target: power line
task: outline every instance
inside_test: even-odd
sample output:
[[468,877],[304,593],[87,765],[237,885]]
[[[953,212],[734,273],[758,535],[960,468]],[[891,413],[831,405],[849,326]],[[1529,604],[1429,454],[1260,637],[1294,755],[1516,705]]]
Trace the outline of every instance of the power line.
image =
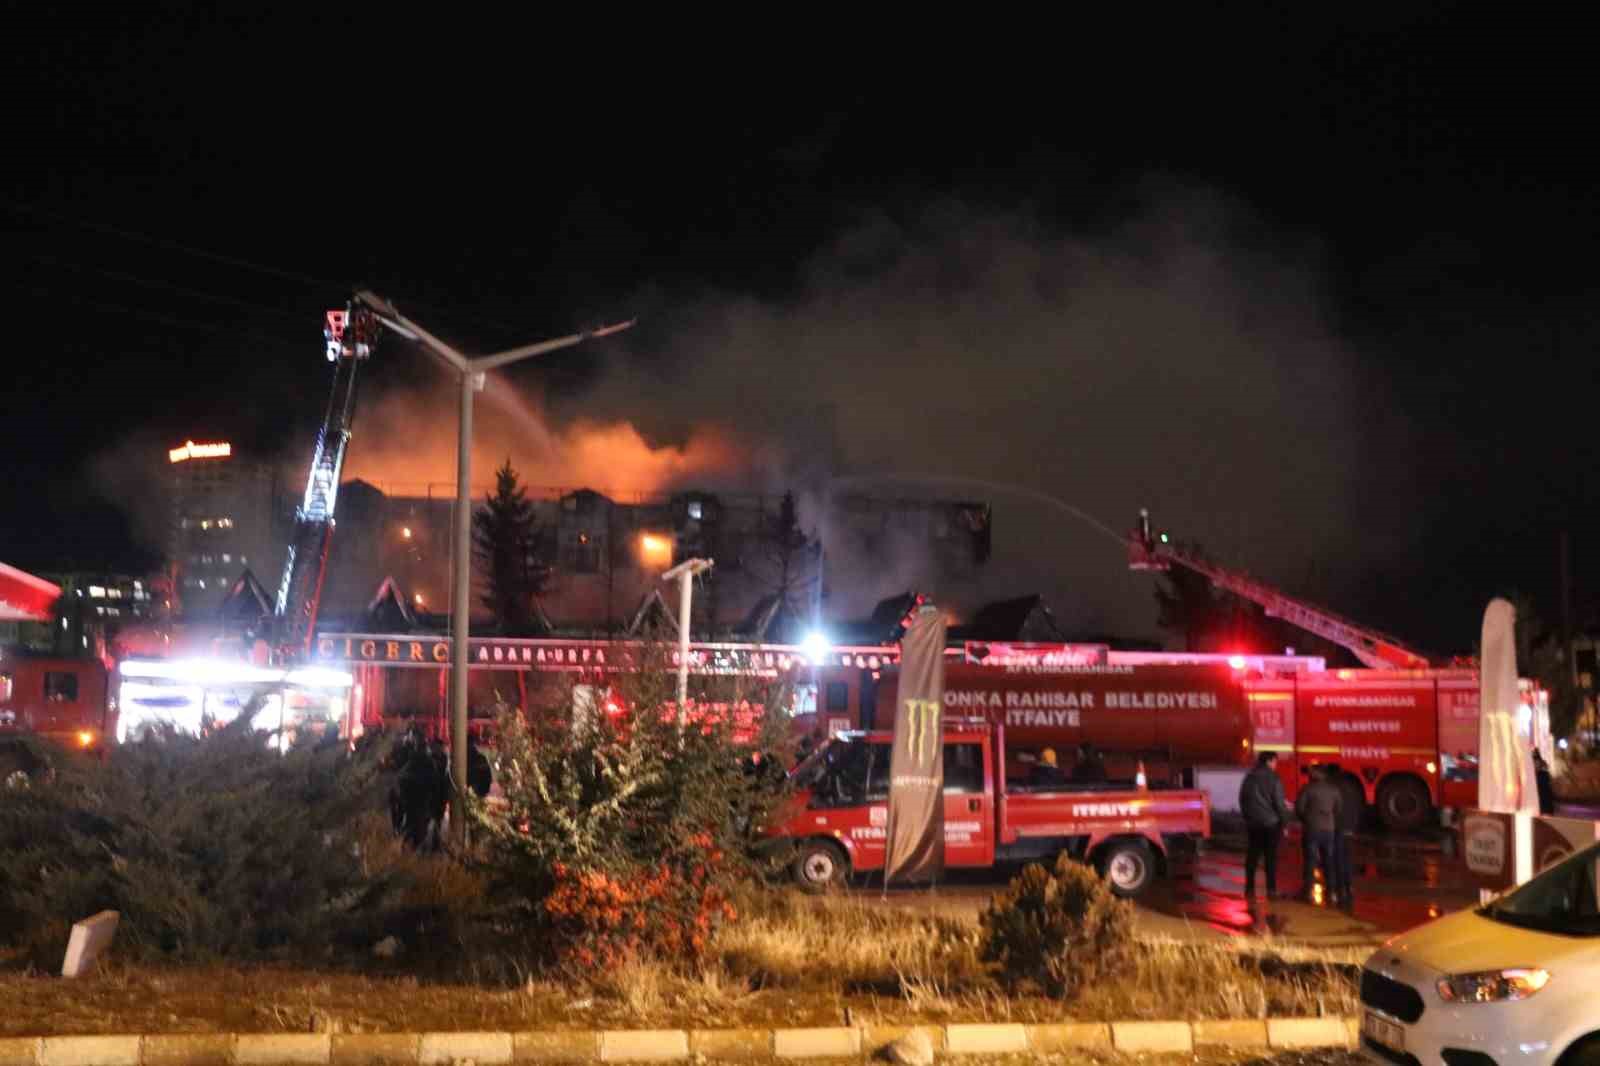
[[4,206],[9,210],[22,215],[37,217],[200,258],[304,284],[348,291],[355,287],[354,283],[337,281],[313,276],[234,256],[195,247],[167,239],[93,221],[63,215],[43,209],[7,201]]
[[303,322],[307,317],[301,313],[220,294],[208,292],[150,277],[92,266],[50,256],[36,255],[33,260],[64,269],[94,274],[111,279],[196,297],[201,299],[223,303],[250,310],[256,310]]
[[74,294],[48,290],[34,289],[34,295],[48,299],[52,298],[67,300],[103,313],[124,315],[174,327],[235,336],[247,336],[277,344],[294,343],[288,337],[271,335],[257,330],[245,329],[229,324],[211,323],[153,312],[118,304],[94,300]]
[[[0,205],[16,214],[46,219],[62,224],[127,240],[311,286],[332,289],[348,293],[361,286],[356,282],[327,279],[185,244],[160,237],[98,222],[64,215],[44,209],[9,201]],[[479,325],[506,331],[522,331],[525,327],[474,315],[472,320]],[[447,316],[452,311],[437,304],[406,300],[400,300],[405,306]]]

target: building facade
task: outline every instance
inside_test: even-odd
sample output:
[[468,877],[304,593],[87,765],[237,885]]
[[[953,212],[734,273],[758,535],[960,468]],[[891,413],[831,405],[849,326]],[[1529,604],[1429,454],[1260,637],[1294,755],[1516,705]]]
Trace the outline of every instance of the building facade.
[[284,557],[293,513],[293,501],[284,493],[272,466],[235,456],[230,444],[188,442],[170,451],[172,514],[168,555],[176,571],[176,612],[201,619],[215,613],[233,581],[247,568],[274,592]]
[[75,571],[45,573],[38,575],[60,587],[62,595],[50,620],[0,622],[0,645],[12,645],[38,652],[68,656],[103,654],[123,629],[150,621],[160,613],[161,601],[156,582],[148,578],[126,574]]
[[[914,587],[949,597],[976,583],[989,554],[991,514],[988,505],[971,501],[889,500],[853,495],[793,503],[795,522],[787,536],[778,535],[783,496],[695,492],[620,501],[591,489],[533,497],[539,559],[550,575],[536,607],[551,629],[569,635],[609,636],[635,628],[667,569],[689,557],[713,558],[717,565],[695,595],[695,629],[712,633],[745,633],[783,618],[840,619],[860,616],[881,598]],[[414,611],[424,615],[444,612],[449,597],[453,501],[449,485],[430,496],[389,496],[359,481],[341,487],[339,517],[323,601],[324,618],[353,617],[366,609],[383,579],[392,577]],[[473,613],[487,621],[481,587],[474,591]]]

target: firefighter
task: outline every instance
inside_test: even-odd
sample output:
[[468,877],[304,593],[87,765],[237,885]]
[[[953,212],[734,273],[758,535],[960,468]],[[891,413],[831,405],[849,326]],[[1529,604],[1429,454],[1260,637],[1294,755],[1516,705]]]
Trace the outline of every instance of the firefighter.
[[1078,760],[1072,772],[1071,779],[1074,783],[1092,784],[1103,783],[1107,781],[1107,772],[1103,759],[1092,744],[1085,743],[1080,746]]
[[1030,784],[1039,788],[1047,788],[1059,786],[1064,782],[1064,776],[1058,764],[1056,751],[1052,748],[1046,748],[1041,751],[1030,775]]

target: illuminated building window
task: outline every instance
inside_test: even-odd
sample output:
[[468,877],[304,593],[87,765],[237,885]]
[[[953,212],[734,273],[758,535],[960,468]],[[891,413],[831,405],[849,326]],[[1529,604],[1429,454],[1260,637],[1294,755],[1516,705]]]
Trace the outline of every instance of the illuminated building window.
[[225,564],[231,563],[232,558],[230,553],[223,553],[221,556],[221,561]]
[[697,500],[688,503],[688,518],[698,521],[703,519],[703,506],[702,502]]
[[8,674],[0,674],[0,702],[8,703],[12,701],[14,683],[12,675]]

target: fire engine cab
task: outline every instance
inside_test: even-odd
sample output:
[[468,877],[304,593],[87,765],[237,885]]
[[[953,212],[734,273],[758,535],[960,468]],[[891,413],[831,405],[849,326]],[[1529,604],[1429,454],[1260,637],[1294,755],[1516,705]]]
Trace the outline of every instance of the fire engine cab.
[[40,736],[71,750],[99,751],[115,733],[116,715],[114,704],[108,697],[107,672],[98,660],[39,656],[9,648],[0,648],[0,778],[31,768],[19,745],[12,738],[24,733]]
[[[1165,867],[1175,845],[1210,836],[1210,805],[1205,791],[1141,788],[1133,781],[1073,783],[1007,774],[1006,727],[979,719],[946,719],[944,735],[943,824],[946,866],[984,869],[1001,863],[1052,859],[1062,852],[1095,864],[1116,894],[1133,897],[1143,891]],[[797,793],[768,834],[793,845],[791,872],[801,887],[818,892],[848,875],[882,869],[886,858],[891,732],[847,732],[831,738],[790,774]]]

